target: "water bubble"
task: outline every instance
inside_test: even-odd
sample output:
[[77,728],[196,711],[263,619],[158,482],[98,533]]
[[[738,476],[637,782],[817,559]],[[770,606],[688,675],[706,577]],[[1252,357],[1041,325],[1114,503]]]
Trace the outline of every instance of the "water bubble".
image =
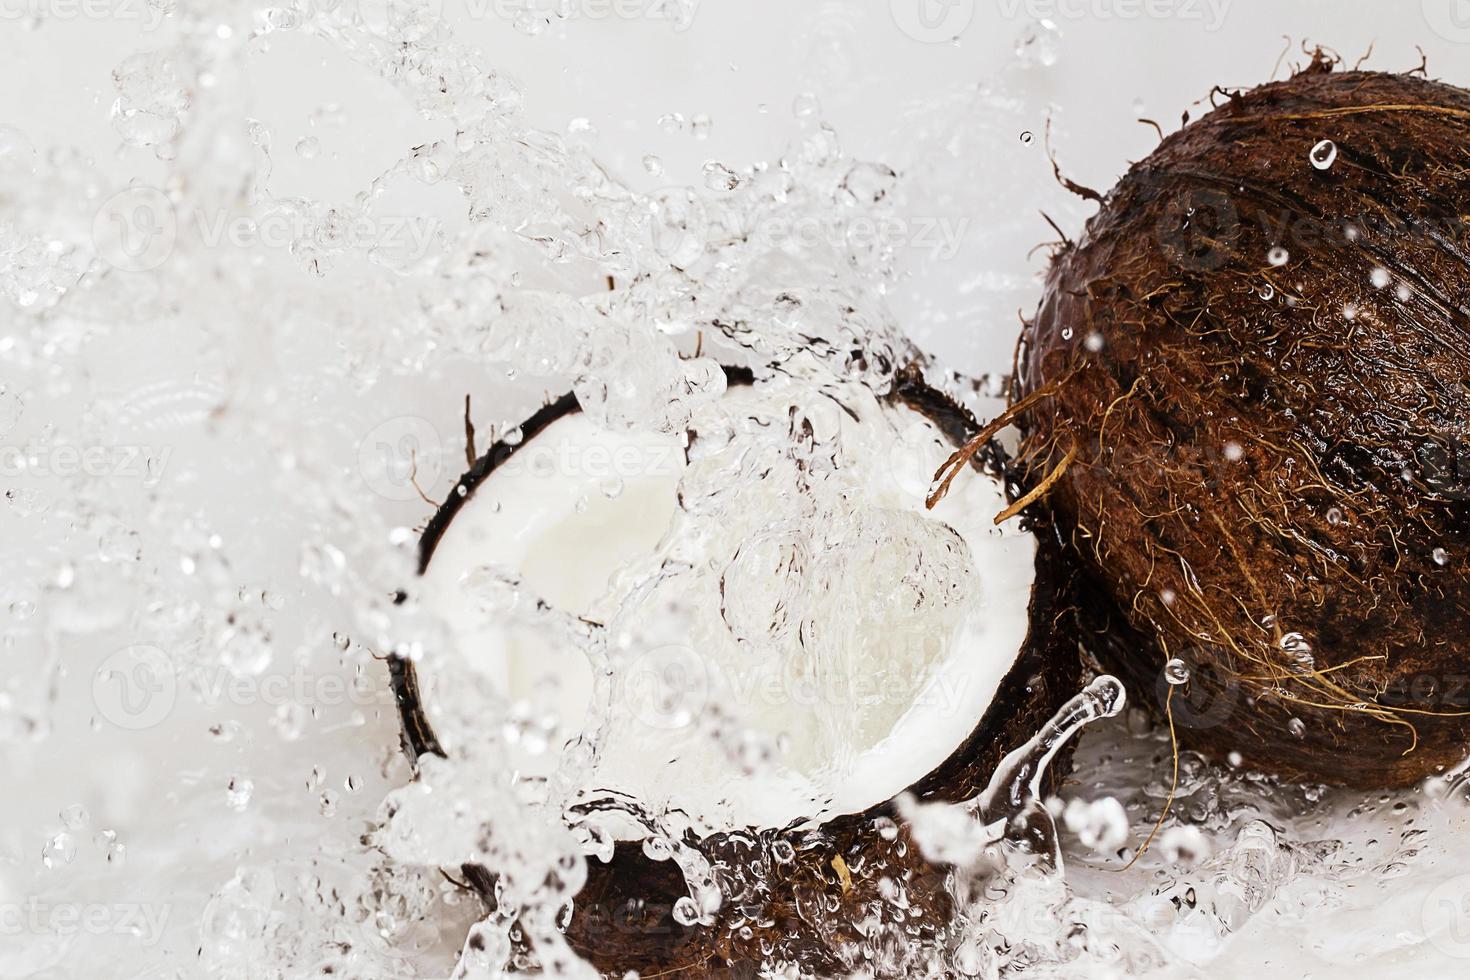
[[1374,289],[1383,289],[1390,283],[1391,277],[1389,272],[1385,269],[1380,267],[1375,267],[1370,274],[1370,282]]
[[1449,556],[1446,548],[1442,547],[1436,547],[1432,552],[1432,559],[1436,565],[1442,566],[1447,566],[1449,562]]
[[96,844],[103,849],[107,863],[115,867],[120,867],[126,863],[127,849],[126,845],[119,841],[115,830],[103,829],[97,833],[94,839]]
[[1032,143],[1034,139],[1034,134],[1030,131],[1023,131],[1020,135],[1020,142],[1023,144],[1028,145]]
[[647,154],[642,159],[642,164],[645,172],[652,176],[658,177],[663,175],[665,171],[664,164],[659,156],[652,154]]
[[1233,462],[1238,462],[1244,457],[1244,448],[1239,442],[1233,441],[1228,441],[1224,446],[1224,455],[1227,460]]
[[1211,847],[1208,840],[1197,826],[1173,826],[1163,834],[1161,846],[1166,858],[1170,863],[1190,868],[1201,863],[1210,857]]
[[1058,44],[1060,37],[1060,32],[1056,24],[1048,19],[1041,19],[1030,25],[1022,31],[1015,44],[1014,51],[1017,58],[1024,67],[1050,67],[1056,64],[1058,57]]
[[1344,517],[1344,513],[1339,507],[1333,506],[1328,509],[1326,513],[1326,520],[1330,526],[1336,527],[1342,524]]
[[85,829],[90,822],[90,816],[86,808],[79,804],[72,804],[60,810],[60,819],[67,830],[78,831]]
[[1268,262],[1275,267],[1280,267],[1285,265],[1290,259],[1290,255],[1287,249],[1279,245],[1271,248],[1268,253]]
[[741,181],[739,175],[722,163],[715,161],[707,161],[703,168],[704,181],[706,186],[712,190],[721,191],[733,191],[740,185]]
[[781,864],[790,864],[795,860],[796,854],[794,847],[789,840],[779,839],[771,843],[771,854],[774,860]]
[[1311,163],[1316,169],[1325,171],[1333,166],[1338,154],[1338,147],[1332,140],[1324,139],[1317,143],[1311,150],[1309,155]]
[[793,101],[793,113],[797,119],[808,119],[820,115],[821,109],[820,99],[814,93],[804,92],[795,97]]
[[1109,796],[1093,801],[1086,801],[1076,798],[1069,800],[1063,812],[1063,820],[1067,829],[1077,836],[1080,843],[1100,854],[1110,854],[1122,847],[1128,840],[1128,818],[1122,804],[1116,798]]
[[1279,645],[1282,651],[1287,654],[1294,670],[1300,673],[1309,673],[1315,669],[1315,662],[1311,645],[1301,632],[1287,632],[1280,638]]
[[1088,334],[1084,341],[1084,347],[1089,351],[1095,353],[1099,352],[1104,348],[1105,344],[1103,335],[1097,331],[1093,331]]
[[253,782],[249,779],[238,775],[231,777],[226,788],[226,803],[229,808],[238,812],[242,812],[247,809],[252,799],[254,787]]
[[647,838],[643,843],[642,849],[645,856],[654,861],[666,861],[672,857],[673,851],[670,842],[665,838],[657,836]]
[[1275,287],[1267,282],[1258,289],[1257,294],[1261,299],[1269,301],[1275,297]]
[[43,847],[41,856],[43,865],[48,869],[53,869],[70,864],[75,859],[77,847],[75,839],[71,833],[61,831],[49,839]]
[[688,896],[683,896],[674,903],[672,910],[672,916],[680,925],[691,926],[699,921],[698,908],[693,899]]
[[320,149],[320,143],[318,139],[314,137],[308,136],[298,140],[295,146],[295,151],[299,157],[305,160],[311,160],[318,156]]
[[657,120],[657,124],[660,130],[667,134],[673,135],[683,131],[685,124],[685,118],[680,112],[662,114]]
[[690,119],[690,132],[695,140],[708,140],[713,124],[711,117],[706,114],[697,114]]
[[0,438],[8,435],[22,417],[24,410],[24,403],[16,393],[7,389],[4,385],[0,385]]
[[1293,717],[1288,722],[1287,727],[1289,732],[1295,737],[1299,738],[1303,737],[1306,731],[1306,724],[1299,718]]
[[1190,678],[1190,670],[1188,666],[1182,659],[1172,658],[1166,664],[1164,670],[1165,678],[1170,685],[1178,686],[1188,682]]

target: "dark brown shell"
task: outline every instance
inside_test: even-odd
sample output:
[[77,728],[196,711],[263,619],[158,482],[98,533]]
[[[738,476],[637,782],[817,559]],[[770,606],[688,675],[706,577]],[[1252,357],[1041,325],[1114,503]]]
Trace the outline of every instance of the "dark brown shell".
[[[947,941],[951,910],[947,868],[930,864],[912,843],[891,802],[835,819],[816,829],[719,834],[693,843],[713,864],[724,900],[714,926],[687,927],[673,919],[673,904],[689,892],[676,864],[647,858],[639,844],[619,843],[610,862],[588,859],[588,882],[576,899],[566,933],[571,947],[610,977],[637,969],[642,976],[753,976],[760,962],[791,962],[826,976],[866,966],[881,976],[906,976],[904,957],[930,955]],[[976,729],[944,764],[911,788],[920,800],[962,801],[980,794],[1004,756],[1036,733],[1081,686],[1079,647],[1084,629],[1075,604],[1075,571],[1061,559],[1060,538],[1039,528],[1036,579],[1032,592],[1028,636],[1020,656]],[[496,443],[475,464],[430,523],[420,543],[420,573],[464,499],[502,463],[554,421],[578,410],[574,398],[568,396],[548,404],[521,427],[524,438],[515,445]],[[925,382],[918,366],[900,369],[889,398],[927,416],[956,445],[978,428],[968,412]],[[404,748],[411,758],[443,752],[422,707],[414,664],[394,657],[389,664],[400,715]],[[914,949],[895,948],[887,966],[856,960],[854,950],[865,938],[855,930],[873,914],[894,925],[895,908],[880,893],[884,879],[904,889],[911,909],[900,922]],[[459,873],[493,907],[495,878],[491,870],[468,864]],[[1048,773],[1053,782],[1069,770],[1070,748],[1065,748]],[[777,841],[790,845],[796,857],[783,864],[772,857]],[[731,383],[751,383],[749,372],[727,371]],[[893,819],[898,834],[880,832],[879,818]],[[998,449],[986,453],[988,465],[999,465]]]
[[[1416,76],[1334,71],[1321,57],[1295,78],[1225,97],[1218,108],[1168,138],[1118,183],[1077,244],[1064,244],[1052,264],[1043,303],[1022,338],[1017,395],[1042,394],[1021,419],[1029,484],[1061,472],[1045,503],[1100,589],[1117,604],[1142,643],[1114,643],[1110,666],[1127,676],[1138,698],[1162,710],[1168,689],[1160,675],[1168,656],[1184,659],[1194,676],[1172,699],[1182,741],[1222,755],[1238,750],[1250,766],[1296,779],[1367,786],[1405,786],[1466,756],[1470,689],[1470,271],[1470,93]],[[1321,170],[1310,157],[1321,140],[1334,141],[1336,160]]]

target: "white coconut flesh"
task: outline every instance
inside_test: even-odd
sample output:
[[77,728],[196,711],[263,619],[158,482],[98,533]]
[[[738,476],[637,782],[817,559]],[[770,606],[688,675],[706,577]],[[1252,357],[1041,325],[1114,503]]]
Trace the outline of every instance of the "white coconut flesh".
[[[523,777],[545,776],[556,764],[558,747],[595,717],[593,667],[586,654],[555,631],[514,624],[485,609],[474,584],[487,574],[519,580],[521,590],[563,613],[605,625],[612,673],[610,716],[588,792],[609,790],[656,809],[680,808],[705,830],[778,827],[866,809],[904,791],[944,762],[975,730],[1025,642],[1035,547],[1030,534],[992,521],[1006,503],[1000,482],[973,471],[931,512],[923,505],[929,477],[953,449],[928,420],[908,408],[845,394],[861,422],[828,401],[747,386],[732,388],[717,405],[719,418],[692,423],[696,436],[607,430],[580,412],[553,422],[475,488],[440,539],[418,588],[419,601],[446,623],[460,656],[522,711],[560,719],[549,746],[520,760]],[[790,452],[789,419],[804,400],[806,452]]]

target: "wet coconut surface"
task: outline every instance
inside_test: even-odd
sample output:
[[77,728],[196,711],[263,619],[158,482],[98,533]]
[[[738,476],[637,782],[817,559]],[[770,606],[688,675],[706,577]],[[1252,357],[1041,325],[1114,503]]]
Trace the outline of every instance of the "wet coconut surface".
[[1456,766],[1465,755],[1470,714],[1463,682],[1470,591],[1461,568],[1470,515],[1465,449],[1470,431],[1470,286],[1463,213],[1470,182],[1470,93],[1417,76],[1343,71],[1321,55],[1289,81],[1216,95],[1217,108],[1170,137],[1119,181],[1077,242],[1061,245],[1050,269],[1046,297],[1022,340],[1019,397],[1031,402],[1021,416],[1032,487],[1052,480],[1044,504],[1067,529],[1073,550],[1141,635],[1115,662],[1137,685],[1155,685],[1170,660],[1207,701],[1233,701],[1236,724],[1187,732],[1187,742],[1284,777],[1368,786],[1408,785]]

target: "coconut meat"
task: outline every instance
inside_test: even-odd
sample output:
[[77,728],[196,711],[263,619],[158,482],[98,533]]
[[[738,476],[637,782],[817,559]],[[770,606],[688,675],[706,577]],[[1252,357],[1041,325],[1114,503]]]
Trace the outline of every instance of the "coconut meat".
[[[899,794],[945,761],[976,728],[1025,641],[1035,548],[1030,534],[992,522],[1006,503],[999,481],[978,474],[961,481],[932,513],[923,509],[928,477],[952,449],[930,422],[911,410],[873,401],[855,419],[839,411],[827,438],[842,449],[828,502],[843,509],[827,539],[815,543],[786,533],[779,504],[749,503],[695,535],[681,519],[680,483],[691,476],[685,436],[608,430],[580,412],[554,422],[491,473],[464,503],[438,543],[417,591],[419,601],[444,621],[467,667],[483,674],[508,700],[560,719],[553,746],[520,760],[522,776],[545,776],[556,763],[555,745],[576,735],[595,716],[593,668],[583,650],[486,607],[473,585],[486,574],[514,583],[521,599],[637,636],[650,622],[626,610],[651,603],[649,582],[671,554],[702,559],[668,587],[685,611],[673,643],[667,635],[630,646],[612,668],[610,717],[596,769],[596,788],[684,811],[707,829],[776,827],[864,809]],[[735,388],[719,404],[730,419],[759,421],[758,432],[789,411],[758,390]]]

